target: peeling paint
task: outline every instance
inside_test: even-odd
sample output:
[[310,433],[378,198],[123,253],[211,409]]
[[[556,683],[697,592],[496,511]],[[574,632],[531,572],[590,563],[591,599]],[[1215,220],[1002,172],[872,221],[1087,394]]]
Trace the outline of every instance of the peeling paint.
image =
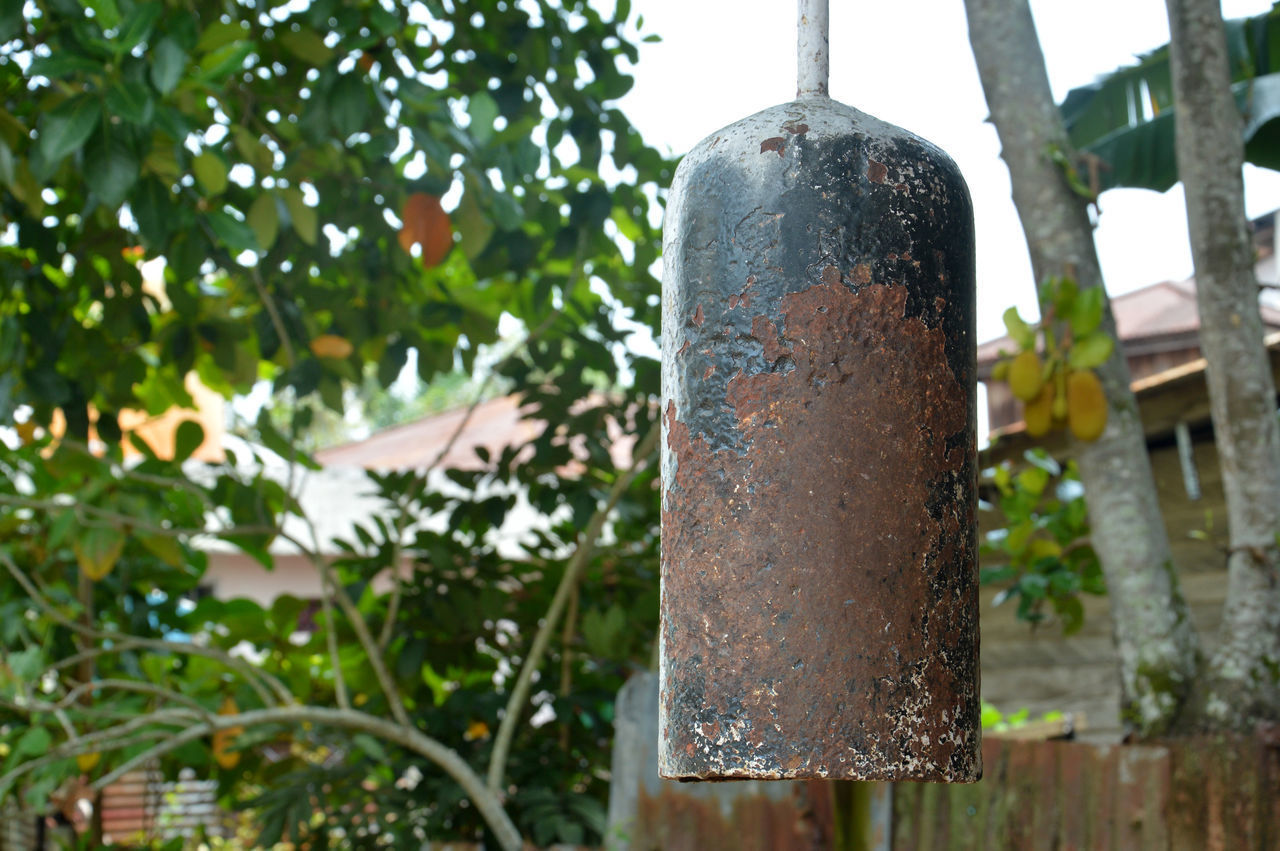
[[784,137],[778,136],[766,139],[760,143],[760,153],[771,152],[776,152],[780,158],[785,157],[786,141]]

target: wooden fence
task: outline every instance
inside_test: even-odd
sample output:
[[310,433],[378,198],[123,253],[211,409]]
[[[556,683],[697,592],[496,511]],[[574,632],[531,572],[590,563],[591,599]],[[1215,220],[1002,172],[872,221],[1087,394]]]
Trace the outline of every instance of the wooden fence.
[[1149,851],[1277,851],[1280,847],[1280,734],[1266,733],[1243,739],[1206,738],[1147,745],[1096,745],[1064,741],[1034,742],[987,738],[984,744],[985,778],[977,785],[896,784],[893,791],[893,851],[959,851],[963,849],[1007,849],[1011,851],[1094,849]]
[[[217,805],[217,781],[196,779],[188,769],[178,781],[166,781],[158,771],[130,772],[104,790],[102,797],[103,843],[123,847],[145,845],[154,840],[190,836],[202,829],[211,834],[229,834],[227,814]],[[40,846],[40,820],[35,815],[18,810],[11,802],[0,813],[0,851],[32,851]],[[71,831],[65,822],[60,825],[44,821],[45,848],[61,847],[55,839]]]

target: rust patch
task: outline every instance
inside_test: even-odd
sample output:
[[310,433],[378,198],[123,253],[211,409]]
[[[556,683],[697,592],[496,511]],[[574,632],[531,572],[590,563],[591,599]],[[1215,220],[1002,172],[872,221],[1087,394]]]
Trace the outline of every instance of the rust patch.
[[833,265],[827,265],[822,269],[821,278],[823,283],[833,287],[840,282],[840,273],[838,268]]
[[[663,481],[664,774],[709,780],[736,777],[972,780],[981,774],[977,743],[977,639],[969,392],[949,369],[943,331],[906,314],[907,288],[875,284],[856,291],[825,282],[781,297],[777,324],[766,315],[754,318],[751,335],[762,343],[764,363],[740,369],[728,380],[724,397],[736,426],[730,435],[696,434],[669,401],[667,441],[675,474]],[[871,270],[863,264],[853,277],[867,284]],[[770,368],[786,354],[791,369]]]
[[762,343],[764,358],[768,363],[775,363],[782,358],[791,355],[791,350],[782,345],[779,340],[779,336],[775,324],[763,316],[758,316],[753,319],[752,328],[752,336]]
[[705,316],[702,305],[698,304],[691,318],[691,322],[696,326],[701,327],[705,320]]
[[783,124],[783,130],[794,135],[801,135],[809,132],[809,126],[805,123],[793,121],[789,121]]
[[852,278],[855,283],[862,285],[871,283],[871,270],[869,264],[859,264],[853,268]]
[[716,370],[716,368],[714,364],[707,367],[703,375],[703,380],[707,380],[713,375]]
[[870,159],[866,173],[868,180],[874,183],[883,183],[887,176],[888,170],[886,165],[881,163]]
[[761,142],[760,147],[760,153],[770,152],[768,151],[776,152],[780,158],[785,156],[786,141],[784,137],[779,136],[777,137],[772,137]]
[[684,355],[691,347],[691,341],[686,338],[677,352],[678,356]]

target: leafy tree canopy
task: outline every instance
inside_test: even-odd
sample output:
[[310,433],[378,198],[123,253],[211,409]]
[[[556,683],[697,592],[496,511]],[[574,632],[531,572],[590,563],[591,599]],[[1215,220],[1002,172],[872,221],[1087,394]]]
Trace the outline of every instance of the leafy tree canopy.
[[[657,363],[625,350],[618,314],[657,327],[655,207],[671,165],[645,144],[615,103],[631,86],[627,1],[608,18],[582,0],[249,3],[40,0],[0,12],[0,381],[0,423],[17,427],[0,459],[0,787],[39,809],[81,775],[98,786],[148,759],[217,776],[224,801],[257,809],[265,842],[283,835],[375,845],[414,833],[469,836],[486,824],[510,847],[501,812],[536,842],[588,840],[600,829],[611,700],[631,660],[646,661],[656,613],[657,508],[651,467]],[[313,400],[340,411],[346,388],[370,373],[389,386],[414,352],[422,379],[474,366],[478,346],[495,341],[504,312],[523,323],[524,338],[496,369],[546,425],[530,443],[448,473],[447,495],[432,470],[373,474],[367,486],[385,508],[333,547],[309,537],[294,474],[266,473],[271,458],[311,465],[301,446]],[[249,444],[217,466],[188,460],[203,436],[195,424],[179,428],[171,458],[124,431],[121,411],[161,412],[193,403],[184,381],[191,375],[228,398],[265,380],[292,402],[289,416],[260,416]],[[286,555],[307,559],[327,589],[319,601],[284,595],[269,605],[201,596],[211,553],[231,546],[271,567]],[[523,500],[543,519],[517,559],[501,553],[492,533]],[[535,689],[555,708],[556,725],[533,729],[522,714],[536,665],[550,655]],[[635,473],[610,453],[629,434],[637,440]],[[145,283],[142,265],[163,260],[163,285]],[[593,548],[608,517],[613,544]]]

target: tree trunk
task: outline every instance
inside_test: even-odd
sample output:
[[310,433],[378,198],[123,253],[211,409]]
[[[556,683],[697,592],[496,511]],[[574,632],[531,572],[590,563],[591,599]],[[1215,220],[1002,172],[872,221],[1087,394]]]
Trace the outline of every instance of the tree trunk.
[[[1198,642],[1177,587],[1168,540],[1158,504],[1149,459],[1124,357],[1118,345],[1111,359],[1098,370],[1108,401],[1108,425],[1097,442],[1073,444],[1088,502],[1093,545],[1099,556],[1108,586],[1121,677],[1123,720],[1138,736],[1149,737],[1166,732],[1177,719],[1194,680],[1199,661]],[[1014,201],[1024,228],[1036,280],[1057,275],[1072,275],[1082,289],[1103,286],[1085,200],[1074,193],[1049,155],[1055,149],[1070,155],[1070,145],[1050,89],[1042,55],[1027,0],[966,0],[970,40],[991,114],[1011,175]],[[1115,329],[1108,302],[1103,327],[1114,336]]]
[[1167,0],[1171,33],[1170,56],[1176,108],[1176,147],[1179,175],[1184,185],[1197,287],[1201,346],[1206,362],[1212,416],[1226,498],[1230,539],[1228,562],[1229,585],[1220,640],[1195,702],[1191,723],[1200,727],[1246,731],[1257,721],[1280,719],[1280,559],[1276,536],[1280,526],[1280,431],[1276,417],[1276,393],[1266,350],[1243,195],[1243,152],[1241,118],[1231,93],[1225,36],[1218,0]]

